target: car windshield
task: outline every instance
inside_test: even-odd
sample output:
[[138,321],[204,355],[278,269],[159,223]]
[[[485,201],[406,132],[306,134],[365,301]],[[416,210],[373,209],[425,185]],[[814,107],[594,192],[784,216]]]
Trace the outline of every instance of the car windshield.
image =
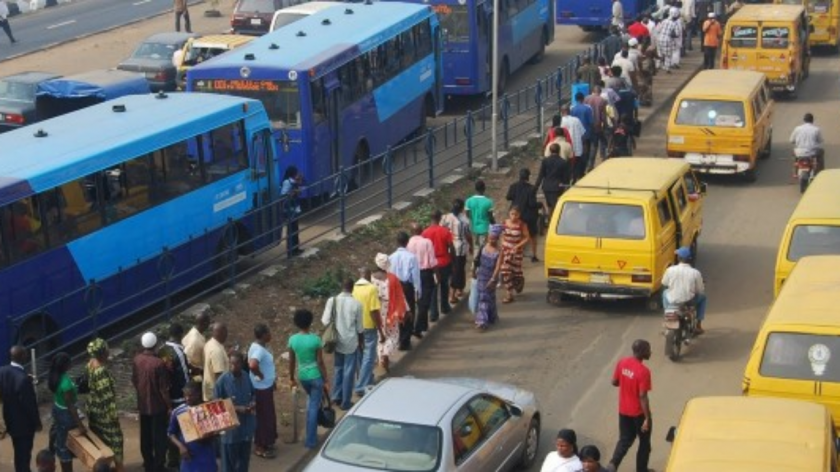
[[221,54],[227,52],[227,49],[221,46],[214,47],[189,47],[183,60],[183,65],[190,66],[194,66]]
[[193,83],[193,90],[199,92],[217,93],[255,99],[261,101],[274,128],[297,129],[301,128],[301,111],[300,94],[298,86],[295,82],[285,81],[234,79],[195,79]]
[[0,80],[0,99],[16,101],[29,102],[34,101],[36,85],[31,83],[26,83],[4,80]]
[[322,453],[325,458],[337,462],[367,469],[401,472],[406,471],[437,471],[440,460],[442,437],[440,429],[435,427],[392,422],[355,416],[344,417],[330,437]]
[[765,377],[813,381],[840,382],[840,336],[802,333],[776,332],[769,335],[765,348],[760,368],[760,374]]
[[637,205],[609,204],[573,202],[563,203],[560,219],[556,230],[558,235],[593,237],[621,239],[644,239],[646,233],[644,221],[644,213],[642,207]]
[[240,5],[237,11],[244,12],[271,12],[275,11],[274,0],[241,0]]
[[701,100],[685,99],[681,101],[676,119],[676,124],[681,125],[688,125],[708,127],[719,127],[744,128],[745,113],[743,102],[716,100]]
[[272,32],[282,27],[290,24],[305,17],[309,15],[301,13],[283,13],[275,16],[273,25],[272,26]]
[[790,246],[788,250],[787,259],[792,262],[797,262],[800,258],[813,255],[840,255],[840,226],[810,225],[798,225],[794,229]]
[[444,34],[444,37],[447,42],[468,42],[470,33],[470,21],[469,12],[466,5],[451,5],[442,4],[433,6],[440,20]]
[[178,49],[176,45],[172,44],[156,43],[147,42],[141,44],[135,51],[132,56],[133,58],[140,59],[167,60],[171,60],[176,49]]

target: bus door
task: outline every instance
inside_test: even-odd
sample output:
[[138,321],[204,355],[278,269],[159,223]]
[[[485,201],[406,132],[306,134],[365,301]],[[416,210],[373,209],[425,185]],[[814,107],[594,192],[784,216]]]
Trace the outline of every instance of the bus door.
[[331,174],[338,173],[342,164],[341,147],[341,142],[340,138],[341,134],[341,86],[338,80],[336,72],[334,70],[324,78],[324,85],[326,97],[327,115],[327,125],[329,129],[329,152],[330,158]]
[[492,83],[492,56],[493,52],[492,37],[492,22],[494,18],[494,14],[492,10],[492,5],[485,1],[477,6],[477,12],[478,32],[475,44],[477,53],[477,57],[479,60],[477,74],[477,78],[480,82],[479,90],[490,90]]
[[435,93],[435,115],[440,115],[443,111],[444,103],[445,99],[443,89],[443,64],[442,51],[443,33],[442,29],[439,25],[433,33],[434,43],[435,67],[435,78],[436,82]]
[[[276,180],[278,162],[274,150],[274,140],[270,129],[265,129],[253,135],[251,147],[251,171],[252,181],[256,187],[253,198],[254,209],[257,213],[255,239],[262,240],[258,247],[280,239],[279,227],[280,223],[280,205],[274,204],[279,198],[279,184]],[[276,234],[272,229],[278,230]]]

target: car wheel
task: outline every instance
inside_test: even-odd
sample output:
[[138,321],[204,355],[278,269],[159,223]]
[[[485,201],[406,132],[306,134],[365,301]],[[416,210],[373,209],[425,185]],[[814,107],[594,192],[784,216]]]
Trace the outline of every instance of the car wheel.
[[531,467],[536,460],[539,446],[540,427],[539,418],[533,417],[530,422],[525,440],[522,456],[519,466],[519,470],[525,470]]

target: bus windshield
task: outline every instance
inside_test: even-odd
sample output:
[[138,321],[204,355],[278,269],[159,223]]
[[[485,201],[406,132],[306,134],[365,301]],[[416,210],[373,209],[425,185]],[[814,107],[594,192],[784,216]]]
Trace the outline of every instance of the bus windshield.
[[469,12],[466,5],[448,5],[443,4],[434,6],[434,9],[437,13],[441,24],[445,40],[448,42],[468,42],[470,34],[470,19]]
[[218,93],[259,100],[263,103],[273,128],[297,129],[301,128],[301,113],[300,92],[297,84],[289,81],[222,79],[207,80],[199,79],[193,81],[193,90],[199,92]]

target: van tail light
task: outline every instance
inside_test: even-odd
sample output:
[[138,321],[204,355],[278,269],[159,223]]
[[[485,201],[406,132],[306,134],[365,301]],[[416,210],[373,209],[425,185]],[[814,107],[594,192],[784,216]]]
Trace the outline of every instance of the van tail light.
[[652,281],[652,275],[650,274],[633,274],[631,277],[631,282],[634,283],[651,283]]
[[734,161],[739,162],[750,162],[750,156],[748,155],[735,155],[733,158]]
[[557,277],[568,278],[569,274],[569,271],[565,269],[559,269],[553,268],[555,269],[548,269],[548,276],[551,277]]
[[23,125],[25,121],[23,115],[17,114],[0,114],[5,122],[19,125]]
[[667,153],[668,157],[673,158],[684,158],[685,156],[685,152],[675,151],[668,150]]
[[829,26],[827,30],[828,30],[829,35],[833,36],[834,35],[836,34],[837,30],[837,28],[833,26]]

